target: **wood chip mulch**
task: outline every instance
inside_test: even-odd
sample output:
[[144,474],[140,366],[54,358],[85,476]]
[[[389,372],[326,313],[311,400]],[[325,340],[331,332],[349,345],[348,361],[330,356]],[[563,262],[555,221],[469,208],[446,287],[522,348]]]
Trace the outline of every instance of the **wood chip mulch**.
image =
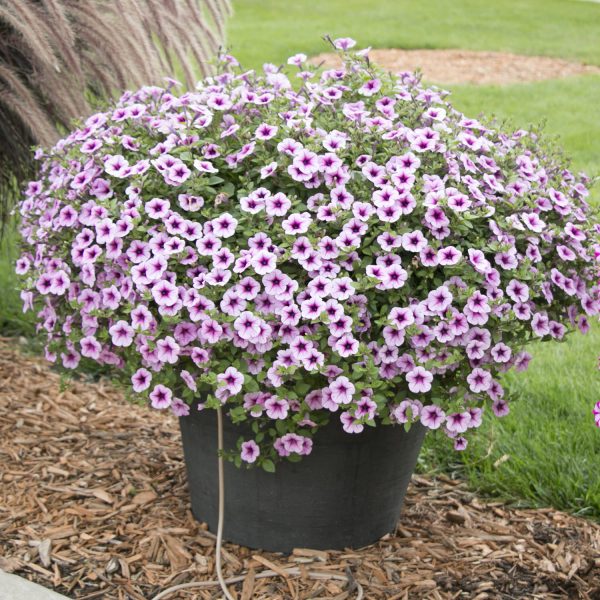
[[[438,84],[456,84],[501,85],[538,81],[590,74],[600,74],[600,67],[547,56],[520,55],[504,52],[475,51],[452,49],[419,49],[415,50],[393,49],[374,49],[369,52],[370,59],[376,64],[392,72],[421,70],[426,81]],[[324,53],[311,58],[311,62],[329,67],[337,67],[342,63],[336,53]]]
[[[171,584],[214,579],[214,536],[191,517],[176,419],[125,402],[108,384],[76,382],[61,392],[59,379],[41,360],[19,353],[17,341],[0,340],[0,568],[35,581],[73,599],[149,599]],[[394,600],[420,598],[447,599],[581,598],[591,600],[600,598],[600,525],[553,510],[514,510],[498,502],[484,502],[455,481],[415,476],[397,532],[375,545],[356,551],[324,552],[299,549],[289,556],[258,552],[227,543],[224,562],[227,577],[251,570],[243,583],[232,589],[237,600],[355,599],[356,586],[337,580],[316,580],[305,577],[254,579],[254,574],[266,568],[276,569],[291,566],[348,576],[363,585],[366,600]],[[219,589],[179,591],[170,597],[214,599],[223,597]]]

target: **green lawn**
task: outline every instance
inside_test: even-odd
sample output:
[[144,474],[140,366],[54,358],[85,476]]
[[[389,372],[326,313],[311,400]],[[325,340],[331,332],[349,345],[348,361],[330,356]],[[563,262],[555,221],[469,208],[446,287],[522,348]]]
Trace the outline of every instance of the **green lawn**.
[[13,270],[13,265],[17,252],[15,241],[16,234],[13,227],[8,226],[0,243],[0,336],[6,336],[23,335],[28,336],[33,334],[33,321],[30,313],[23,314],[18,290],[16,286],[17,280]]
[[290,2],[283,0],[234,0],[235,15],[229,25],[229,41],[234,53],[248,66],[256,66],[266,62],[279,62],[299,50],[311,55],[324,50],[319,38],[325,34],[355,37],[363,46],[418,48],[459,48],[506,51],[557,56],[576,59],[592,64],[600,64],[598,29],[600,22],[600,4],[565,0],[326,0],[320,2],[301,0]]
[[574,335],[564,344],[538,344],[529,349],[535,355],[527,372],[509,374],[503,382],[509,391],[507,396],[513,400],[510,414],[502,419],[490,417],[471,440],[468,449],[462,453],[455,453],[443,436],[429,436],[420,459],[419,469],[423,472],[443,472],[453,475],[466,476],[474,488],[490,495],[496,495],[524,505],[553,506],[600,519],[600,431],[595,427],[591,414],[592,404],[600,398],[600,379],[596,365],[600,347],[600,327],[586,336]]
[[[282,63],[289,55],[301,51],[311,55],[327,50],[321,35],[352,36],[363,46],[388,47],[464,48],[553,55],[600,65],[599,29],[600,4],[562,0],[454,0],[375,0],[368,2],[353,0],[296,1],[272,0],[235,0],[235,15],[229,25],[229,43],[234,54],[248,67],[259,67],[264,62]],[[428,436],[419,468],[429,471],[441,470],[466,476],[476,490],[533,505],[551,505],[600,518],[600,430],[595,429],[590,411],[594,402],[600,399],[600,379],[595,362],[600,350],[600,327],[587,337],[576,335],[564,344],[532,348],[535,357],[529,372],[506,376],[510,399],[514,399],[510,415],[502,420],[490,419],[463,454],[453,453],[442,436]],[[456,106],[473,117],[483,112],[500,120],[509,119],[517,128],[545,122],[548,133],[558,136],[575,169],[600,174],[600,76],[588,76],[579,78],[505,87],[458,86],[452,89]],[[14,251],[11,235],[4,242],[0,254],[0,334],[32,334],[31,321],[22,317],[10,264]],[[600,199],[599,188],[593,195]]]

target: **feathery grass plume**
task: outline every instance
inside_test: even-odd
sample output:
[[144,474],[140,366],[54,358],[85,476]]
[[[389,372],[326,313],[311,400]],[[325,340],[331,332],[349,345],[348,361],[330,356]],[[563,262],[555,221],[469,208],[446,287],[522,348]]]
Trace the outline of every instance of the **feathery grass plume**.
[[163,76],[181,74],[189,86],[199,77],[209,73],[209,62],[224,40],[225,20],[231,11],[230,0],[70,0],[0,0],[0,223],[5,224],[20,181],[30,174],[31,146],[53,144],[59,137],[60,130],[68,127],[71,120],[89,113],[95,101],[121,93],[127,87],[161,82]]

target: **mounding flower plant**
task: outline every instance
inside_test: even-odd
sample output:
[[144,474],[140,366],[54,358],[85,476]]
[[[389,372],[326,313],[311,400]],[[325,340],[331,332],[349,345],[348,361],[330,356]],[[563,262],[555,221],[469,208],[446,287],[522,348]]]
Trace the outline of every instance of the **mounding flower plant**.
[[125,93],[116,105],[90,117],[49,152],[38,150],[39,178],[28,185],[20,207],[23,250],[16,267],[22,277],[24,310],[37,310],[38,329],[47,336],[46,358],[71,370],[88,361],[110,366],[134,394],[158,410],[171,410],[178,416],[222,406],[232,421],[252,424],[228,456],[238,464],[255,463],[270,471],[280,456],[294,461],[311,452],[313,434],[332,418],[349,434],[359,435],[366,427],[421,423],[429,429],[442,429],[459,451],[489,412],[501,418],[510,408],[498,376],[510,369],[525,370],[531,357],[523,348],[531,340],[561,340],[572,329],[588,330],[588,318],[599,311],[597,216],[587,202],[589,179],[569,172],[561,156],[532,131],[505,132],[455,111],[443,90],[424,88],[414,73],[393,75],[377,70],[348,37],[332,41],[343,57],[343,67],[319,72],[301,53],[290,58],[286,69],[267,63],[262,74],[243,70],[232,56],[221,55],[218,74],[200,82],[195,90],[177,93],[177,83]]

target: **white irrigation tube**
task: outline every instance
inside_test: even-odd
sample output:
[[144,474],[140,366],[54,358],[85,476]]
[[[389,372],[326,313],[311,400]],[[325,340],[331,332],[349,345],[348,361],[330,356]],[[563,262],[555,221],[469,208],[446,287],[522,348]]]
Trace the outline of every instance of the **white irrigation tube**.
[[224,502],[225,498],[224,481],[224,462],[222,454],[224,445],[223,440],[223,430],[222,411],[220,406],[217,411],[218,431],[218,491],[219,495],[218,504],[218,520],[216,550],[216,569],[218,581],[227,600],[234,600],[233,596],[230,594],[223,576],[222,569],[222,539],[224,520]]
[[[219,494],[217,535],[216,546],[216,565],[217,579],[199,582],[191,582],[175,585],[164,590],[152,598],[152,600],[161,600],[176,591],[195,588],[210,588],[219,585],[223,592],[226,600],[234,600],[228,589],[227,585],[241,582],[245,580],[247,573],[238,576],[225,579],[222,572],[222,536],[224,521],[224,502],[225,496],[224,481],[223,436],[222,409],[218,407],[217,411],[218,431],[218,490]],[[351,583],[350,578],[343,575],[321,571],[309,571],[304,573],[313,579],[336,580]],[[258,579],[276,576],[281,576],[282,570],[286,575],[296,576],[303,575],[298,567],[280,569],[279,571],[265,570],[256,574],[254,578]],[[354,580],[357,591],[356,600],[362,600],[364,596],[363,588],[358,582]]]
[[[208,588],[220,585],[216,579],[202,582],[193,582],[185,583],[170,587],[157,595],[151,600],[159,600],[176,591],[195,588]],[[327,572],[310,571],[306,574],[312,579],[331,580],[336,580],[350,582],[346,576]],[[258,579],[276,576],[281,576],[281,573],[270,570],[264,570],[254,576]],[[245,580],[246,574],[229,578],[223,581],[227,584],[241,583]],[[291,568],[283,569],[286,574],[296,576],[302,575],[299,568]],[[363,589],[359,583],[355,581],[357,592],[356,600],[361,600],[364,598]]]

